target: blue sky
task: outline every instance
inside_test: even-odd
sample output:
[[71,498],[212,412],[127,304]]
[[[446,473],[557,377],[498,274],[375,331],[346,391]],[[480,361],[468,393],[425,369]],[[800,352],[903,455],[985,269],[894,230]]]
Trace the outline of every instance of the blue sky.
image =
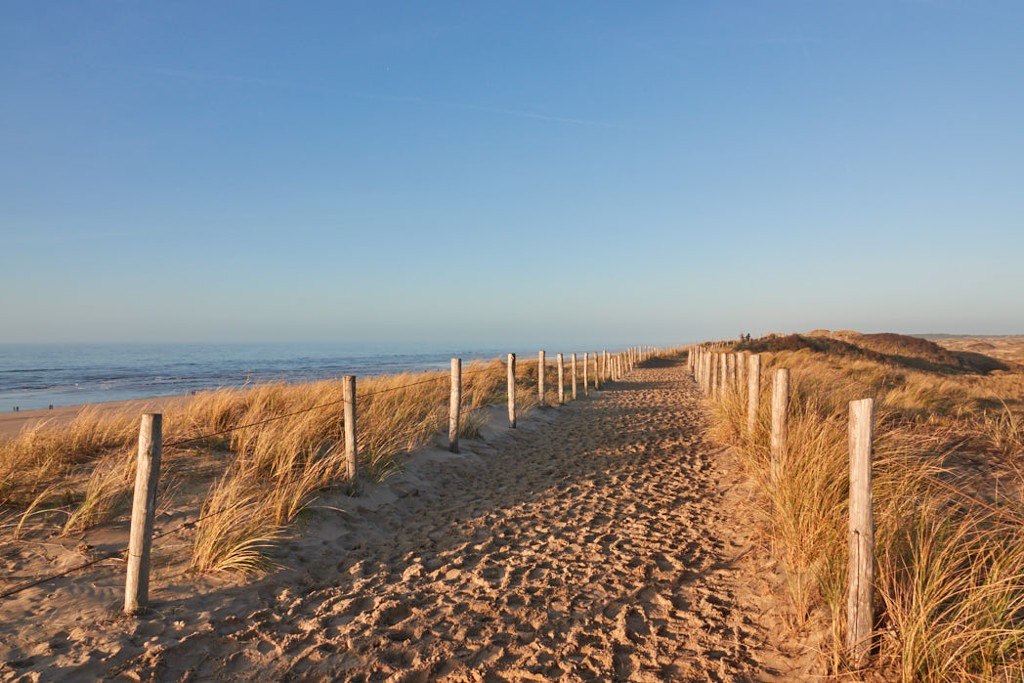
[[1024,333],[1020,316],[1024,279],[1024,5],[1016,1],[510,2],[39,2],[6,0],[0,14],[0,341],[405,341],[471,344],[668,342],[820,327],[913,332]]

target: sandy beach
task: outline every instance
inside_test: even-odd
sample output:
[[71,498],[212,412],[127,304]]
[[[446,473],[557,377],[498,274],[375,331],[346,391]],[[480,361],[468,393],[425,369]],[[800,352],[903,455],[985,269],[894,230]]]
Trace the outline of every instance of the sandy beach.
[[[458,456],[436,447],[413,453],[402,472],[352,498],[340,494],[318,502],[299,532],[275,557],[281,568],[253,582],[185,575],[171,548],[155,561],[152,614],[138,620],[120,616],[123,563],[112,561],[90,573],[32,589],[0,605],[0,674],[6,680],[357,680],[361,681],[684,680],[797,680],[810,676],[814,657],[786,625],[775,566],[756,544],[752,496],[727,454],[705,441],[706,415],[684,365],[662,361],[636,371],[585,402],[533,410],[516,431],[505,428],[498,408],[480,440],[467,441]],[[34,564],[9,568],[26,577],[88,554],[70,547],[40,552]]]

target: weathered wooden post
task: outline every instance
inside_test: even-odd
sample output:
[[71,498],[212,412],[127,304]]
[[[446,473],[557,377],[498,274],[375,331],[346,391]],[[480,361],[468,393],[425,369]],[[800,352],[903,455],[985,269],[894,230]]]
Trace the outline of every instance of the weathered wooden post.
[[726,386],[729,388],[735,388],[736,372],[736,355],[732,353],[726,353],[726,363],[727,367],[726,374]]
[[788,437],[789,383],[790,375],[789,368],[778,368],[775,373],[773,386],[772,409],[772,417],[770,441],[771,466],[770,473],[773,482],[778,482],[781,475],[782,464],[786,452]]
[[737,353],[736,362],[736,384],[738,392],[742,400],[743,393],[747,388],[748,353],[746,351]]
[[577,399],[577,355],[574,351],[571,355],[571,367],[572,389],[572,397],[574,401]]
[[754,354],[749,357],[748,362],[749,367],[748,372],[747,430],[748,436],[752,438],[755,432],[759,409],[760,389],[760,354]]
[[848,545],[849,549],[848,588],[847,645],[853,667],[860,668],[866,664],[871,650],[871,635],[873,624],[874,542],[872,480],[873,398],[851,401],[849,405],[849,440],[850,462],[849,485],[849,524]]
[[545,406],[545,351],[541,350],[538,355],[538,382],[539,402],[540,406]]
[[558,390],[558,400],[560,405],[565,404],[564,377],[564,361],[562,353],[558,353],[557,356]]
[[707,351],[704,358],[705,364],[703,372],[704,372],[704,380],[705,394],[710,396],[712,391],[712,377],[713,355],[710,351]]
[[713,369],[714,357],[709,349],[704,355],[704,379],[705,393],[707,396],[711,396],[713,389]]
[[721,353],[717,351],[714,354],[714,376],[712,379],[714,391],[714,397],[719,398],[721,391],[721,381],[722,371],[721,367],[722,361]]
[[598,356],[597,352],[594,352],[593,357],[593,361],[594,365],[593,369],[594,373],[594,386],[595,390],[600,390],[600,380],[598,372]]
[[140,427],[137,460],[137,469],[133,500],[128,553],[125,592],[124,612],[130,615],[139,613],[147,608],[148,600],[150,564],[153,531],[162,447],[162,414],[149,413],[142,416]]
[[514,353],[509,353],[507,357],[507,392],[508,416],[510,428],[516,428],[517,423],[516,416],[516,357]]
[[589,352],[584,352],[583,357],[583,382],[584,396],[587,397],[589,396],[589,381],[588,377],[589,369]]
[[451,361],[451,382],[450,399],[449,422],[449,450],[453,453],[459,453],[459,436],[461,405],[461,395],[462,391],[461,380],[461,359],[454,357]]
[[702,351],[700,359],[699,376],[699,380],[702,391],[706,396],[710,391],[709,371],[710,355],[706,351]]
[[356,423],[357,419],[356,400],[356,376],[344,376],[343,382],[344,418],[345,448],[346,463],[348,480],[354,485],[357,474],[357,432]]

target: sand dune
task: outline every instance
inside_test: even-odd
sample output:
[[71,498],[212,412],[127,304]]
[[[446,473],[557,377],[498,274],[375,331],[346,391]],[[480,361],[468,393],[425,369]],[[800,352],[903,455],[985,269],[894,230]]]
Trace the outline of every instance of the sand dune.
[[[117,600],[117,570],[112,568],[93,612],[50,610],[44,636],[33,645],[8,646],[0,675],[13,680],[114,677],[130,680],[260,679],[386,681],[655,680],[793,680],[808,676],[813,657],[794,643],[788,651],[778,649],[784,629],[772,565],[754,544],[751,498],[724,454],[703,440],[705,421],[696,390],[681,365],[641,369],[585,402],[537,410],[514,431],[495,424],[457,456],[435,448],[415,454],[402,474],[366,490],[362,497],[322,500],[302,536],[284,548],[279,561],[287,567],[245,587],[202,581],[191,598],[186,585],[156,582],[154,613],[138,621],[114,616],[109,600]],[[46,590],[24,596],[19,610],[0,612],[0,642],[30,619],[24,600],[39,600]]]

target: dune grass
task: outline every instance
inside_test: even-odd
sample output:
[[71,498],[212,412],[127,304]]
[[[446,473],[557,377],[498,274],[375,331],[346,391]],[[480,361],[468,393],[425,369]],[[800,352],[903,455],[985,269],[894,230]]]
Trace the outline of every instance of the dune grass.
[[[845,640],[848,466],[847,404],[854,398],[876,398],[876,432],[873,477],[877,569],[878,650],[872,665],[887,679],[906,681],[966,681],[1021,680],[1024,675],[1024,519],[1020,498],[1020,408],[1024,383],[1019,373],[950,376],[849,354],[838,355],[799,349],[761,355],[765,370],[758,418],[753,434],[746,433],[746,391],[730,390],[712,404],[713,434],[721,442],[732,445],[763,493],[763,531],[784,572],[794,628],[811,624],[831,634],[823,655],[833,675],[846,673]],[[769,453],[771,369],[788,366],[792,374],[788,442],[779,477],[772,478]],[[995,470],[1016,477],[1016,495],[989,496]],[[1002,412],[991,411],[994,397]]]
[[[358,482],[348,481],[344,450],[344,405],[340,380],[298,384],[271,383],[243,388],[203,392],[164,410],[163,455],[160,497],[163,509],[193,506],[198,522],[192,535],[191,567],[197,571],[236,571],[247,575],[268,568],[274,546],[293,531],[296,518],[326,490],[351,490]],[[104,522],[126,519],[133,489],[139,415],[86,409],[69,426],[41,423],[0,444],[0,540],[61,534],[78,534]],[[383,480],[402,467],[402,455],[426,445],[448,430],[449,373],[438,371],[359,379],[357,386],[357,431],[360,479]],[[463,415],[459,434],[464,438],[478,437],[487,419],[486,407],[506,402],[506,369],[503,360],[468,363],[463,371]],[[517,398],[520,415],[539,405],[536,359],[517,362]],[[557,374],[553,359],[548,359],[545,398],[548,405],[557,405]]]

